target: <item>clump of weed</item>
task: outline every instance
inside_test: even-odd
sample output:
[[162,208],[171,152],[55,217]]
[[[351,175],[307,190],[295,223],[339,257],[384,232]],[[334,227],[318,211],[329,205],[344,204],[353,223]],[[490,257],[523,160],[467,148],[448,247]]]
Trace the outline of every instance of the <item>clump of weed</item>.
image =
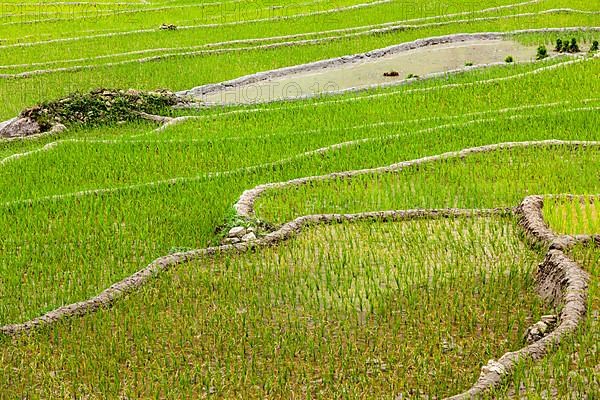
[[395,71],[390,71],[388,72],[384,72],[383,76],[388,77],[397,77],[399,76],[399,72]]
[[192,248],[188,247],[171,247],[169,250],[169,254],[185,253],[190,251],[193,250]]
[[599,50],[599,42],[596,40],[594,40],[591,46],[589,51],[591,52],[595,52]]
[[474,65],[473,62],[467,62],[466,61],[465,66],[469,67]]
[[537,49],[537,53],[536,58],[537,60],[541,60],[547,58],[548,56],[547,50],[545,46],[544,45],[540,45]]
[[506,63],[513,63],[514,61],[513,57],[510,55],[506,57],[505,60]]
[[419,78],[419,75],[418,75],[411,73],[407,75],[406,79],[415,79]]
[[97,89],[88,93],[74,93],[62,99],[43,103],[23,111],[19,117],[29,118],[38,123],[42,132],[49,130],[56,124],[71,125],[76,124],[94,126],[135,120],[144,114],[157,114],[164,113],[167,108],[182,102],[173,93],[166,91],[145,92],[134,90],[123,90]]

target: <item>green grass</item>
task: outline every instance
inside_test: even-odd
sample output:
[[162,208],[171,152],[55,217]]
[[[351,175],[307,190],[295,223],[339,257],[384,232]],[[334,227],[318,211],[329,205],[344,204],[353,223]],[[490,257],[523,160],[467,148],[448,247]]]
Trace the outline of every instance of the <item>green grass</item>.
[[[201,120],[131,140],[131,136],[148,131],[151,125],[128,125],[77,131],[61,138],[112,138],[112,143],[65,142],[52,149],[9,162],[0,169],[2,235],[0,240],[3,275],[0,322],[19,322],[64,304],[82,300],[136,271],[174,247],[200,248],[216,241],[215,227],[223,223],[241,192],[258,184],[331,172],[380,166],[424,156],[502,141],[560,138],[598,140],[595,131],[587,128],[596,124],[600,113],[587,111],[565,113],[554,107],[533,109],[524,115],[508,112],[493,120],[495,114],[477,116],[489,120],[473,123],[467,114],[447,121],[442,114],[438,120],[344,130],[360,121],[377,121],[376,109],[363,107],[361,102],[349,102],[347,112],[327,106],[297,110],[295,102],[286,110]],[[430,207],[479,207],[516,206],[526,194],[561,192],[597,192],[597,149],[581,150],[567,148],[517,150],[473,157],[460,162],[448,161],[396,174],[267,193],[257,206],[259,216],[279,223],[306,213]],[[431,114],[427,108],[400,116],[394,108],[401,101],[407,109],[432,93],[414,94],[413,100],[399,93],[370,104],[380,104],[380,116],[404,121]],[[486,88],[468,88],[484,111],[490,102],[496,110],[510,104],[511,80],[495,84],[497,96],[489,100],[483,94]],[[317,148],[359,138],[372,138],[367,142],[320,154],[301,155]],[[318,123],[319,118],[336,124],[336,129],[321,129],[310,134],[297,133]],[[458,100],[448,113],[453,115],[464,92],[453,88],[445,98]],[[560,73],[551,71],[528,78],[535,82]],[[596,85],[583,80],[580,97]],[[426,128],[450,123],[456,126],[422,132]],[[261,133],[260,126],[278,126],[278,130]],[[537,164],[534,174],[524,174],[525,166]],[[96,195],[78,193],[85,190],[102,190]],[[303,124],[302,117],[313,117]],[[513,180],[522,175],[521,183]]]
[[[0,88],[5,95],[0,114],[5,118],[13,116],[23,108],[42,101],[63,96],[75,90],[86,91],[99,86],[134,87],[141,89],[169,88],[176,90],[186,89],[197,85],[225,80],[249,73],[308,62],[321,59],[366,51],[424,37],[454,33],[459,26],[461,32],[506,31],[536,27],[585,26],[597,26],[600,17],[592,15],[558,14],[550,14],[521,18],[508,18],[486,21],[453,23],[381,34],[331,40],[315,45],[302,45],[276,48],[271,50],[258,49],[252,50],[246,45],[234,45],[244,49],[217,54],[207,54],[194,56],[175,56],[152,62],[107,66],[94,66],[99,63],[119,62],[160,53],[175,54],[182,50],[170,50],[138,55],[112,56],[98,60],[79,61],[23,68],[13,68],[0,71],[8,74],[22,71],[83,65],[85,69],[16,79],[0,78]],[[235,39],[254,38],[264,28],[263,37],[322,31],[324,25],[333,29],[382,22],[382,16],[394,16],[395,11],[385,9],[391,4],[345,12],[330,22],[331,16],[313,17],[294,22],[284,21],[273,21],[260,24],[232,26],[210,30],[143,33],[140,38],[122,37],[91,39],[82,41],[52,43],[43,45],[0,49],[3,55],[3,65],[23,64],[23,59],[35,62],[103,56],[141,49],[144,42],[147,48],[180,48]],[[542,40],[549,43],[554,41],[556,35],[546,35]],[[581,42],[592,35],[576,33]],[[399,11],[403,16],[407,11],[402,6]],[[522,39],[531,42],[532,38],[528,35]],[[511,8],[500,13],[510,15]],[[458,21],[465,17],[456,17]]]
[[370,210],[428,208],[488,208],[517,206],[524,197],[533,194],[556,193],[595,193],[600,191],[598,169],[593,166],[599,166],[598,148],[578,149],[565,147],[542,149],[519,149],[500,151],[487,155],[476,155],[461,159],[455,159],[408,168],[397,173],[364,175],[352,179],[317,182],[306,185],[269,191],[260,198],[256,206],[257,216],[262,219],[280,223],[300,215],[322,213],[356,212]]
[[541,315],[543,307],[532,292],[532,275],[540,256],[518,239],[518,229],[511,219],[459,219],[453,220],[388,223],[359,223],[309,228],[297,238],[273,248],[258,249],[254,254],[226,255],[193,263],[168,274],[111,309],[44,333],[6,342],[0,352],[1,384],[7,397],[78,397],[85,394],[94,397],[186,397],[205,396],[210,392],[219,398],[379,398],[422,391],[443,396],[466,388],[478,376],[479,362],[520,346],[525,327]]
[[[452,395],[471,386],[485,361],[521,347],[524,329],[550,310],[534,293],[535,266],[544,256],[521,241],[521,230],[510,217],[385,223],[373,222],[310,227],[289,242],[239,255],[221,255],[173,268],[108,309],[18,338],[0,338],[0,398],[380,398]],[[401,161],[498,142],[553,139],[600,140],[600,59],[588,58],[572,65],[562,58],[476,70],[432,80],[418,80],[409,85],[284,103],[173,111],[173,116],[190,115],[196,118],[157,133],[153,123],[72,127],[61,134],[23,141],[0,141],[0,324],[22,322],[60,306],[86,299],[176,249],[195,249],[218,243],[221,235],[215,228],[232,218],[232,206],[243,191],[260,184],[334,172],[384,166]],[[83,18],[83,4],[7,1],[0,4],[0,75],[82,65],[82,69],[19,78],[0,76],[0,118],[10,118],[30,105],[98,87],[182,90],[259,71],[361,52],[426,37],[462,32],[503,31],[546,27],[599,26],[600,14],[539,12],[559,7],[599,11],[593,1],[548,0],[498,11],[477,12],[486,8],[514,3],[509,0],[488,0],[475,6],[466,2],[396,2],[320,15],[294,16],[367,2],[352,0],[279,3],[275,1],[203,4],[189,0],[97,3],[93,18]],[[600,147],[559,146],[501,151],[422,165],[391,174],[371,174],[344,181],[330,181],[266,192],[257,204],[258,217],[280,224],[303,214],[415,208],[516,206],[526,195],[551,193],[600,194]],[[594,397],[597,378],[598,249],[575,248],[572,255],[592,276],[587,322],[546,359],[535,365],[524,363],[492,396],[503,397],[523,384],[530,399],[550,390],[550,397]],[[544,215],[552,228],[561,233],[598,233],[597,205],[546,201]],[[576,37],[584,50],[600,33],[576,31],[565,34],[518,34],[513,39],[526,44],[551,46],[557,38]],[[419,26],[382,34],[366,34],[368,24],[409,23]],[[160,32],[160,23],[190,26],[217,22],[225,25]],[[285,40],[322,39],[319,43],[281,46]],[[168,57],[144,63],[128,62],[157,54]],[[280,45],[270,50],[250,47],[269,43]],[[213,49],[223,53],[178,54]],[[250,22],[266,15],[268,21]]]
[[595,197],[591,197],[581,200],[571,201],[567,199],[552,199],[546,200],[543,209],[544,213],[544,217],[547,222],[554,231],[566,234],[596,234],[600,233],[600,200]]

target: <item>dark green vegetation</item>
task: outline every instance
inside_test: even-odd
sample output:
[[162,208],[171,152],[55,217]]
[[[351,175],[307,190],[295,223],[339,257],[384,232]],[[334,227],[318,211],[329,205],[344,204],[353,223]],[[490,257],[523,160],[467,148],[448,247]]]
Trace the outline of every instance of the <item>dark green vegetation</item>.
[[58,123],[66,125],[80,124],[85,125],[105,125],[137,120],[141,118],[141,113],[154,114],[166,114],[170,108],[182,101],[167,91],[143,92],[132,90],[97,89],[89,93],[74,93],[63,99],[49,101],[23,111],[19,116],[30,118],[37,122],[42,127],[42,132],[50,130],[53,125]]

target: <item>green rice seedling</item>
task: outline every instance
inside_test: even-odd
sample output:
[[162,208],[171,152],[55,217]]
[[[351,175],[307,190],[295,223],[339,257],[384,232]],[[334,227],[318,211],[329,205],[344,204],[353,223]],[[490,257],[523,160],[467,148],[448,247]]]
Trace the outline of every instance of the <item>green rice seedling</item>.
[[[260,226],[259,235],[303,214],[321,212],[345,213],[402,208],[483,208],[516,206],[526,195],[571,193],[591,196],[600,193],[597,146],[552,146],[498,151],[422,164],[392,173],[323,181],[266,191],[256,204],[258,219],[244,220],[231,207],[243,192],[257,185],[328,173],[370,168],[498,142],[553,139],[598,141],[599,106],[598,57],[551,57],[535,62],[519,56],[520,64],[502,54],[497,65],[431,79],[427,76],[392,86],[292,102],[152,111],[190,120],[158,130],[160,123],[101,118],[92,126],[74,125],[62,133],[23,140],[0,140],[0,325],[22,322],[66,304],[82,301],[138,271],[157,257],[218,244],[231,226]],[[467,389],[475,380],[483,363],[522,346],[523,332],[542,315],[559,311],[541,302],[534,290],[535,268],[544,255],[521,241],[522,230],[511,216],[390,222],[372,221],[308,227],[287,242],[242,253],[221,253],[172,268],[103,310],[20,336],[0,338],[0,398],[386,398],[445,397]],[[367,0],[260,2],[171,0],[146,2],[60,3],[0,3],[0,119],[12,118],[27,107],[102,87],[143,90],[183,90],[252,73],[372,50],[415,40],[461,32],[504,32],[544,27],[567,28],[561,35],[592,46],[598,20],[597,7],[587,0],[484,1],[475,8],[462,1],[404,3]],[[596,398],[598,249],[576,247],[570,254],[591,275],[587,322],[539,364],[524,362],[491,397],[528,396]],[[557,199],[545,202],[545,219],[558,233],[598,233],[597,201],[567,202]],[[513,33],[506,38],[528,46],[554,46],[557,32]],[[71,110],[87,119],[96,107]]]
[[[2,368],[8,370],[26,354],[34,354],[32,364],[15,369],[19,382],[38,381],[36,387],[5,383],[9,375],[1,374],[6,394],[43,396],[61,388],[69,395],[125,393],[144,397],[159,393],[182,397],[198,391],[226,397],[302,396],[318,391],[324,397],[336,397],[345,393],[354,398],[369,392],[373,397],[407,395],[425,387],[431,395],[447,395],[467,387],[479,374],[479,362],[519,346],[525,326],[544,312],[532,289],[533,271],[540,256],[518,239],[516,223],[510,219],[453,219],[449,220],[384,223],[366,222],[307,228],[300,236],[279,246],[255,250],[254,254],[222,255],[171,271],[114,308],[60,327],[60,342],[49,340],[53,333],[47,332],[14,340],[1,351]],[[63,385],[47,374],[59,361],[61,382],[79,381],[77,386]],[[115,378],[103,379],[109,366]],[[143,362],[145,374],[137,373]],[[130,382],[125,389],[118,382]]]
[[570,252],[570,256],[588,273],[591,278],[588,289],[588,310],[585,321],[574,334],[563,340],[557,348],[544,359],[537,363],[525,360],[519,367],[519,382],[514,381],[490,393],[488,397],[505,399],[512,398],[516,392],[528,398],[535,398],[544,394],[549,394],[557,398],[592,398],[597,397],[600,393],[595,382],[596,377],[595,368],[598,364],[599,353],[597,344],[600,331],[597,315],[600,308],[600,290],[598,281],[600,260],[600,250],[597,246],[587,247],[577,246]]
[[600,232],[600,215],[598,209],[600,202],[596,196],[585,197],[573,200],[567,199],[550,199],[546,201],[543,210],[545,219],[552,229],[563,234],[596,234]]

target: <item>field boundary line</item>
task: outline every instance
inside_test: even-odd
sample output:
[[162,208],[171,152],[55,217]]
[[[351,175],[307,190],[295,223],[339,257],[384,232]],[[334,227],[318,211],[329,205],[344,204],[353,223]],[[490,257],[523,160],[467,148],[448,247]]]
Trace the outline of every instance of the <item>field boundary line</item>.
[[268,234],[262,238],[249,242],[216,246],[163,256],[156,259],[143,269],[111,286],[93,297],[83,301],[63,306],[28,321],[0,326],[0,334],[7,336],[15,336],[52,325],[68,318],[84,316],[109,307],[118,300],[142,286],[159,273],[167,270],[174,266],[211,256],[228,252],[244,253],[251,249],[273,245],[286,240],[299,232],[305,225],[319,223],[337,223],[345,221],[371,220],[396,221],[430,218],[477,217],[512,214],[515,210],[511,208],[472,210],[466,209],[423,209],[369,212],[354,214],[322,214],[303,216],[295,219],[285,224],[277,230]]
[[[542,211],[544,196],[527,196],[517,208],[471,209],[421,209],[369,212],[350,214],[317,214],[298,217],[263,237],[252,241],[217,246],[159,257],[144,268],[86,300],[60,307],[28,321],[1,326],[0,333],[6,336],[14,336],[49,327],[68,318],[81,317],[112,306],[115,302],[142,286],[158,274],[175,266],[219,254],[231,252],[241,254],[256,248],[278,244],[296,235],[307,225],[348,222],[363,220],[396,221],[430,218],[482,217],[516,215],[520,216],[519,224],[536,243],[546,245],[550,242],[550,247],[536,277],[539,292],[546,300],[562,303],[563,307],[558,320],[558,326],[547,335],[516,351],[506,353],[497,360],[491,360],[482,367],[480,376],[475,384],[466,391],[448,398],[452,400],[471,399],[498,385],[507,376],[511,374],[520,360],[527,359],[539,360],[566,336],[572,333],[584,318],[587,308],[587,291],[589,276],[562,251],[577,243],[600,242],[600,235],[568,236],[569,240],[557,235],[545,224]],[[310,181],[338,178],[347,178],[367,173],[395,171],[415,165],[498,150],[522,147],[566,145],[577,146],[599,146],[600,142],[547,140],[532,142],[508,142],[470,148],[402,162],[390,166],[364,170],[358,170],[296,179],[284,182],[261,185],[243,193],[235,206],[236,211],[241,217],[252,218],[253,202],[267,188],[301,185]]]
[[[492,115],[507,113],[508,112],[551,107],[560,105],[573,104],[586,104],[600,101],[600,98],[588,98],[583,100],[571,101],[561,101],[557,102],[529,104],[515,107],[505,107],[500,109],[472,112],[458,115],[430,117],[404,120],[400,120],[380,122],[376,122],[365,124],[352,125],[347,127],[320,129],[312,129],[294,132],[289,132],[284,136],[292,135],[312,134],[322,132],[331,132],[389,126],[396,126],[413,123],[428,122],[438,120],[446,120],[459,119],[465,117],[472,117],[491,114]],[[154,130],[131,136],[122,142],[146,142],[145,140],[136,138],[145,137],[151,135],[156,136],[168,128],[163,125]],[[282,134],[270,134],[268,135],[253,136],[252,138],[263,138],[277,136],[283,136]],[[234,137],[227,137],[223,140],[233,140]],[[246,139],[246,137],[238,137],[235,139]],[[179,123],[185,122],[180,119]],[[158,139],[157,142],[162,142]],[[193,120],[189,118],[186,120]]]
[[[238,39],[226,41],[207,43],[201,45],[193,46],[148,49],[116,53],[83,58],[64,60],[58,60],[25,64],[0,65],[0,70],[5,69],[11,69],[67,63],[97,60],[131,55],[183,50],[196,50],[206,48],[239,44],[248,44],[306,37],[315,36],[325,36],[325,38],[330,39],[344,36],[331,36],[327,37],[326,34],[341,33],[364,30],[367,32],[370,30],[392,26],[399,28],[398,24],[423,20],[446,18],[450,18],[450,16],[437,16],[395,21],[378,24],[374,24],[321,31],[316,31],[284,35],[262,37],[246,39]],[[522,6],[533,2],[525,2],[514,6]],[[416,25],[411,25],[412,29],[419,28],[422,26]],[[481,10],[473,13],[479,13],[488,12],[487,10]],[[556,10],[547,10],[541,12],[546,13],[550,11],[556,12]],[[577,11],[585,12],[583,10],[572,10]],[[461,15],[471,14],[470,12],[466,14],[461,13]],[[454,22],[448,21],[443,23]],[[533,1],[538,3],[538,0]]]
[[587,312],[587,303],[589,275],[574,261],[566,253],[569,248],[579,243],[586,245],[593,243],[600,244],[600,235],[559,235],[550,229],[544,220],[542,211],[545,197],[565,197],[573,200],[577,198],[581,199],[585,196],[564,194],[560,195],[543,195],[527,196],[517,208],[515,213],[520,217],[519,224],[534,244],[549,247],[543,262],[539,265],[536,277],[537,293],[548,303],[562,306],[558,319],[558,324],[550,333],[536,341],[518,350],[506,353],[497,360],[490,360],[481,369],[480,375],[476,383],[466,391],[451,397],[447,400],[466,400],[477,398],[487,391],[499,385],[507,376],[511,375],[520,361],[528,359],[539,361],[566,337],[574,332],[582,322]]
[[[332,105],[344,103],[356,102],[375,98],[386,97],[400,94],[410,94],[414,93],[441,90],[449,88],[460,88],[512,80],[556,69],[578,63],[587,62],[600,57],[598,55],[591,57],[578,57],[574,60],[564,61],[554,64],[548,65],[524,72],[501,77],[478,80],[479,81],[438,85],[434,86],[404,90],[401,88],[382,93],[375,93],[341,99],[326,99],[313,102],[301,103],[302,100],[307,100],[307,97],[301,98],[294,104],[290,104],[290,99],[280,101],[262,102],[261,107],[249,108],[244,108],[235,110],[218,112],[205,115],[193,115],[176,117],[159,129],[164,129],[170,126],[192,119],[210,119],[218,117],[225,117],[233,115],[285,110]],[[287,106],[263,107],[263,106],[275,103],[282,103],[287,102]],[[398,87],[404,86],[408,83],[413,83],[420,80],[413,80],[411,81],[399,81]],[[330,97],[327,93],[322,93],[317,96],[311,98]],[[464,67],[460,72],[477,69],[473,67]],[[368,91],[368,89],[351,91],[357,93],[363,91]],[[226,108],[240,106],[238,105],[227,105]],[[544,60],[532,62],[531,64],[542,62]],[[188,108],[203,108],[201,107],[185,107]],[[332,92],[331,97],[336,94]]]
[[[15,73],[4,73],[0,74],[0,79],[26,79],[30,77],[65,72],[74,72],[102,68],[107,68],[129,64],[154,62],[172,58],[231,53],[249,51],[309,45],[313,45],[350,38],[380,34],[391,33],[400,30],[409,30],[426,28],[430,26],[416,25],[399,25],[386,28],[374,29],[341,35],[335,36],[327,36],[319,38],[279,42],[264,44],[253,46],[219,48],[211,50],[195,50],[191,51],[167,53],[141,58],[109,62],[101,64],[92,64],[68,66],[51,69],[41,69]],[[542,15],[543,12],[534,13],[489,17],[469,20],[444,22],[428,24],[437,26],[446,25],[454,23],[463,23],[478,22],[481,20],[494,20],[506,18],[531,16]],[[580,30],[586,30],[583,26]]]
[[[179,30],[201,29],[214,28],[219,28],[227,26],[234,26],[276,21],[282,21],[321,15],[333,14],[341,12],[349,11],[376,6],[383,4],[388,4],[393,2],[393,0],[375,0],[370,2],[357,4],[331,9],[295,14],[287,16],[278,17],[259,18],[250,20],[234,21],[222,23],[202,24],[176,27]],[[105,34],[89,35],[71,38],[59,38],[42,41],[25,43],[19,43],[4,45],[0,46],[0,49],[16,47],[30,47],[36,45],[65,42],[69,42],[89,39],[131,35],[145,33],[154,33],[158,31],[156,27],[131,31],[106,33]]]

